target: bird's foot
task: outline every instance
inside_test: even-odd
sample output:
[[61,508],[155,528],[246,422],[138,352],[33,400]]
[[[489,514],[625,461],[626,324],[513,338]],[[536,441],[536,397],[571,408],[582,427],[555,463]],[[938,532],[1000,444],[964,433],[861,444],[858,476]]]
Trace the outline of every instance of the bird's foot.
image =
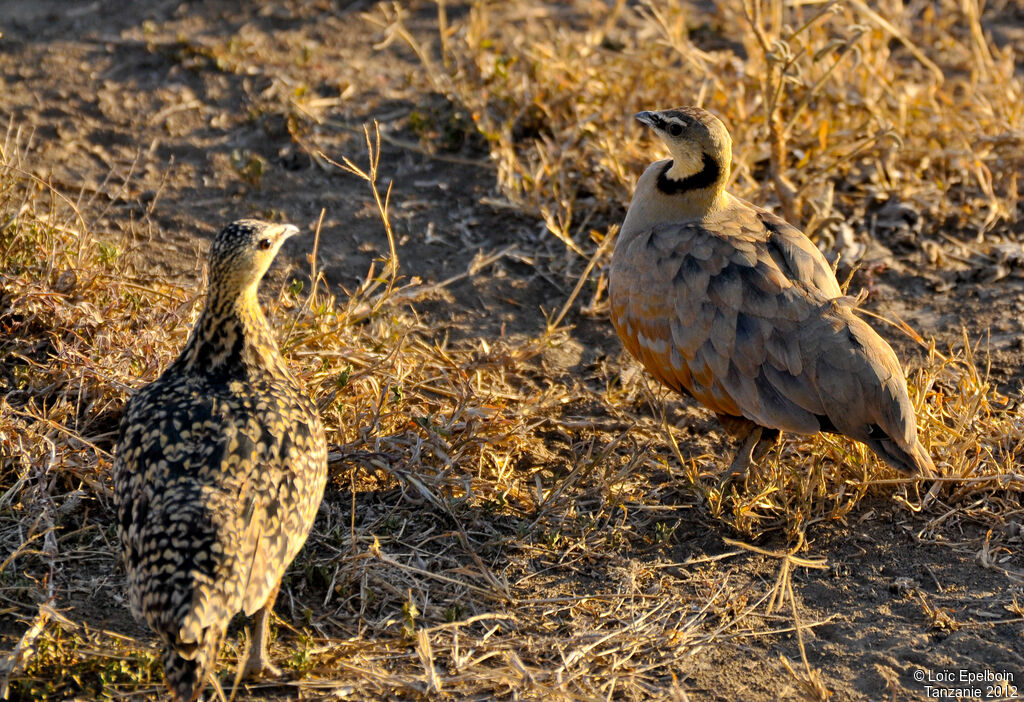
[[744,439],[729,467],[719,481],[717,488],[721,494],[735,477],[747,475],[752,464],[759,463],[778,442],[781,436],[780,430],[761,427],[755,427]]
[[757,464],[781,441],[781,432],[777,429],[762,428],[758,441],[751,451],[751,462]]
[[244,667],[242,674],[242,680],[262,680],[275,679],[281,677],[282,671],[271,663],[265,651],[254,650],[249,656]]
[[730,465],[718,482],[717,489],[722,493],[734,477],[746,475],[753,459],[753,455],[762,435],[762,427],[755,427],[747,434]]
[[269,639],[269,625],[273,604],[277,597],[278,585],[273,589],[264,605],[257,612],[253,623],[251,645],[249,652],[241,677],[246,680],[257,680],[274,679],[281,676],[281,670],[271,663],[267,654],[267,647]]
[[734,479],[745,477],[749,468],[749,460],[741,460],[742,456],[737,454],[727,470],[721,476],[717,482],[714,490],[719,494],[724,496],[727,489]]

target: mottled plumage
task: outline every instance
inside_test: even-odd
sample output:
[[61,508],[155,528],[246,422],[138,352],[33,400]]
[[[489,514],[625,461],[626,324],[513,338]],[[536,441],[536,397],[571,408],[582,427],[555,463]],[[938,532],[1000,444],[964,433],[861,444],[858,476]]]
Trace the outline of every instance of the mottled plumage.
[[853,301],[845,297],[824,257],[804,234],[774,214],[725,192],[731,157],[731,139],[719,119],[696,107],[637,114],[637,120],[652,127],[670,149],[673,159],[656,162],[642,174],[614,250],[609,287],[612,321],[626,348],[659,380],[679,392],[691,395],[717,414],[730,432],[746,439],[732,469],[743,470],[767,450],[782,431],[801,433],[835,432],[861,441],[894,468],[912,474],[933,472],[932,461],[918,440],[914,414],[899,361],[887,343],[854,313]]
[[164,663],[168,684],[175,699],[193,701],[200,695],[214,666],[227,623],[237,612],[258,613],[247,675],[276,674],[266,657],[267,622],[283,572],[303,545],[318,509],[326,479],[326,443],[317,410],[286,367],[256,297],[257,286],[285,239],[298,232],[293,226],[243,220],[227,226],[213,241],[210,256],[210,283],[205,307],[181,355],[156,381],[135,393],[123,418],[113,471],[119,533],[127,572],[132,612],[145,619],[165,644]]

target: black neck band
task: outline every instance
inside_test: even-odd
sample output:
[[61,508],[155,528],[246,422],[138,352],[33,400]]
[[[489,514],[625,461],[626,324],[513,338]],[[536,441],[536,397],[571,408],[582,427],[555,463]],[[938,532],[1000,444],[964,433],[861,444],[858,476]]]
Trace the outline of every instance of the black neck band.
[[674,166],[674,161],[669,161],[662,170],[658,177],[657,186],[660,191],[669,195],[674,195],[698,189],[702,189],[712,186],[719,178],[722,171],[717,161],[705,151],[702,155],[703,166],[700,171],[680,180],[671,179],[668,175],[668,171]]

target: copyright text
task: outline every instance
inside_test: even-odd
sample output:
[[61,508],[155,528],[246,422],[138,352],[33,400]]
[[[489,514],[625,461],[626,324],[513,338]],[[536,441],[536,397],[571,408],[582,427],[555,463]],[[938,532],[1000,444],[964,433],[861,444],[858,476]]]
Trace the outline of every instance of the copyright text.
[[925,697],[936,699],[1022,699],[1016,683],[1014,673],[1006,670],[987,670],[950,669],[932,670],[918,668],[913,670],[913,679],[923,686]]

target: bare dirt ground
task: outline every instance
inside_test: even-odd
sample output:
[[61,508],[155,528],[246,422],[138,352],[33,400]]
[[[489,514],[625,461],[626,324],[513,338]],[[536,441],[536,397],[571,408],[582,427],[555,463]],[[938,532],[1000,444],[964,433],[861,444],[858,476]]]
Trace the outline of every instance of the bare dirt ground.
[[[36,175],[83,203],[95,229],[127,243],[136,274],[199,286],[205,243],[224,222],[248,215],[290,221],[311,232],[324,209],[319,264],[333,289],[357,287],[373,259],[387,257],[387,241],[365,182],[309,154],[365,161],[364,123],[377,119],[383,135],[381,179],[392,182],[391,206],[402,276],[438,283],[467,272],[478,255],[489,262],[413,304],[424,323],[454,344],[539,335],[576,282],[561,273],[565,250],[535,214],[515,207],[500,193],[484,140],[452,127],[469,118],[423,80],[419,58],[400,41],[381,46],[385,36],[361,14],[376,11],[371,2],[35,2],[4,2],[0,12],[0,115],[34,134],[30,158]],[[442,514],[427,501],[415,517],[387,522],[394,505],[418,499],[409,482],[352,492],[341,468],[327,495],[332,524],[319,523],[309,546],[312,566],[292,568],[277,609],[282,620],[274,655],[287,656],[311,636],[298,630],[315,620],[315,636],[346,643],[289,672],[299,682],[246,688],[238,698],[369,699],[617,699],[615,678],[639,679],[651,699],[765,700],[810,698],[794,673],[801,656],[788,603],[750,625],[729,629],[729,622],[772,590],[789,544],[778,531],[762,537],[759,554],[725,542],[739,537],[692,494],[673,487],[672,457],[663,446],[638,441],[631,451],[656,457],[637,464],[650,488],[647,500],[604,511],[607,497],[596,484],[582,489],[576,519],[601,515],[591,528],[617,539],[615,548],[567,553],[532,536],[529,547],[519,541],[532,516],[493,515],[477,506]],[[793,587],[803,631],[808,662],[837,700],[927,699],[914,671],[1008,671],[1024,695],[1024,623],[1019,509],[1010,511],[998,554],[988,553],[985,529],[966,520],[924,532],[928,522],[876,490],[843,519],[811,525],[802,557],[823,559],[824,568],[793,566]],[[1024,261],[971,260],[954,271],[930,265],[919,252],[898,250],[882,264],[855,274],[852,289],[869,287],[868,310],[901,318],[944,348],[961,340],[965,326],[990,359],[992,380],[1017,403],[1024,374]],[[473,642],[502,636],[501,661],[524,661],[519,679],[433,687],[427,674],[406,673],[419,654],[416,636],[401,638],[403,614],[366,599],[357,582],[338,585],[338,562],[327,533],[350,525],[399,549],[405,532],[438,530],[438,542],[409,562],[426,571],[453,575],[450,563],[485,562],[504,585],[462,589],[450,602],[418,602],[424,626],[479,617],[461,630],[471,657]],[[551,383],[575,383],[598,392],[620,375],[635,372],[604,315],[582,314],[576,306],[567,315],[568,334],[534,359],[521,391],[543,394]],[[677,659],[645,668],[643,654],[619,668],[614,660],[631,646],[629,627],[636,617],[658,619],[657,600],[714,602],[711,625],[724,633],[681,649]],[[147,641],[147,632],[127,615],[112,549],[81,569],[93,586],[56,601],[63,616],[97,631],[114,631]],[[625,428],[597,404],[566,406],[560,420],[575,429],[571,441],[550,427],[549,455],[522,459],[514,470],[560,480],[583,443],[604,447]],[[720,456],[723,437],[707,414],[686,402],[661,395],[687,458]],[[354,663],[381,629],[395,632],[387,656],[374,649],[377,670],[392,670],[393,679],[366,681]],[[131,687],[68,683],[52,688],[58,696],[131,695]],[[415,5],[408,27],[429,45],[436,35],[434,7]],[[686,630],[711,616],[697,606],[673,610],[659,630]],[[603,688],[578,684],[575,660],[600,653]],[[902,334],[876,325],[912,368],[925,354]],[[0,611],[0,637],[12,647],[26,627],[15,608]],[[288,243],[284,255],[306,270],[311,237]],[[599,635],[572,649],[559,644],[583,632],[604,632],[619,648],[608,651]],[[455,681],[464,662],[438,658],[436,665]],[[487,533],[486,548],[476,551],[457,535]],[[1010,7],[1000,40],[1018,40]],[[131,220],[149,235],[130,242],[122,236]],[[639,528],[637,512],[663,526],[656,534]],[[13,692],[32,698],[27,682]],[[154,694],[156,681],[135,694]]]

